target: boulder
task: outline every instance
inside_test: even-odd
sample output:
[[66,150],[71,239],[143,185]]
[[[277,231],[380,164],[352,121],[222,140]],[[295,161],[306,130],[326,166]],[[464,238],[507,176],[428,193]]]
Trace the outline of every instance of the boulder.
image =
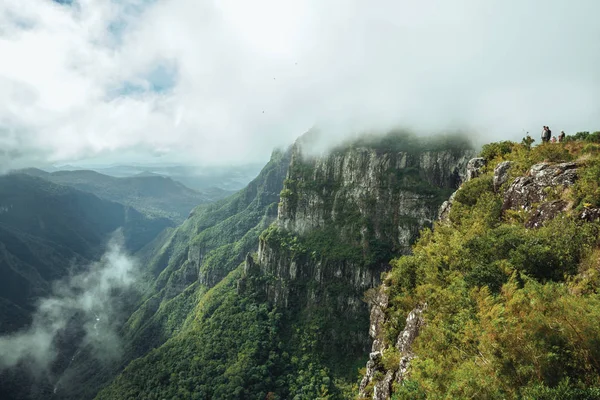
[[527,176],[517,177],[505,192],[502,210],[519,210],[530,211],[531,215],[525,225],[531,228],[539,227],[545,222],[554,218],[557,214],[566,210],[570,206],[566,201],[549,198],[551,193],[559,193],[574,184],[577,178],[577,163],[570,162],[558,164],[542,163],[531,166]]
[[493,186],[496,193],[504,183],[507,182],[509,177],[508,172],[513,163],[512,161],[504,161],[499,163],[494,170],[493,181]]
[[475,178],[480,175],[481,171],[486,164],[486,160],[485,159],[481,157],[476,157],[478,158],[472,158],[467,164],[467,172],[466,181],[470,181],[470,180]]

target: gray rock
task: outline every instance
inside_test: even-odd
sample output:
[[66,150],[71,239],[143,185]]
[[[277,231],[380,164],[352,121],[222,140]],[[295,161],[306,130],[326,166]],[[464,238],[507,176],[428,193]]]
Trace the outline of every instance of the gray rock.
[[412,352],[412,345],[414,341],[419,335],[421,327],[424,325],[423,312],[426,308],[426,305],[415,307],[409,314],[406,320],[406,324],[404,329],[400,334],[396,343],[396,347],[402,355],[398,371],[396,375],[396,381],[401,382],[405,378],[410,362],[414,356]]
[[480,175],[481,171],[486,164],[486,163],[485,159],[481,157],[476,157],[478,158],[472,158],[467,164],[467,166],[466,171],[467,169],[466,181],[469,181],[475,178]]
[[441,205],[439,212],[439,218],[438,216],[439,221],[444,222],[448,222],[449,220],[449,216],[453,203],[454,199],[456,195],[457,191],[455,191],[450,197],[450,198]]
[[557,214],[566,210],[568,205],[568,203],[562,200],[555,200],[541,203],[532,213],[528,220],[524,223],[527,228],[537,228],[542,226],[544,222],[548,221],[554,218]]
[[386,319],[385,310],[387,307],[389,302],[389,298],[386,292],[386,288],[383,285],[378,288],[371,305],[369,335],[373,340],[372,351],[381,351],[383,348],[383,343],[382,338],[383,334],[382,329]]
[[[300,236],[308,234],[313,230],[335,225],[337,240],[367,249],[372,238],[383,239],[399,254],[409,254],[411,245],[418,236],[420,229],[431,224],[437,219],[439,207],[434,194],[420,192],[410,187],[416,179],[441,189],[455,189],[461,181],[461,174],[472,154],[472,150],[452,151],[397,152],[365,147],[355,147],[315,157],[304,156],[302,146],[297,144],[294,148],[284,190],[288,194],[280,199],[276,223],[281,230]],[[359,293],[380,284],[380,274],[388,268],[385,264],[368,266],[350,261],[330,262],[320,254],[309,256],[260,240],[257,263],[262,273],[276,278],[267,290],[270,300],[278,299],[276,304],[285,307],[289,301],[299,301],[303,303],[327,301],[318,295],[319,285],[312,294],[302,293],[303,299],[290,292],[293,288],[292,281],[308,281],[317,282],[322,286],[336,282],[352,285]],[[352,307],[362,307],[359,298],[342,300],[343,308],[336,310],[342,312],[357,311]]]
[[386,371],[385,377],[374,385],[373,394],[373,400],[385,400],[390,399],[391,394],[392,384],[394,380],[395,375],[394,371]]
[[513,163],[512,161],[504,161],[499,163],[494,170],[493,182],[494,190],[497,192],[504,183],[507,182],[509,177],[508,172]]
[[588,222],[595,222],[599,220],[600,220],[600,208],[586,208],[580,213],[579,218]]
[[[393,382],[402,382],[406,377],[410,362],[415,357],[412,351],[412,345],[414,341],[418,336],[421,328],[424,324],[423,313],[427,305],[415,307],[409,314],[406,320],[406,324],[404,329],[399,335],[395,347],[401,353],[401,358],[397,370],[386,370],[381,361],[383,350],[378,344],[380,350],[371,352],[366,367],[366,372],[361,381],[359,389],[359,397],[364,398],[369,395],[366,390],[367,386],[374,381],[375,375],[378,373],[385,376],[384,378],[374,383],[373,390],[372,399],[377,400],[385,400],[390,398]],[[375,321],[371,321],[372,324],[378,324],[381,326],[372,330],[376,332],[381,330],[383,326],[384,320],[372,313],[376,317]]]
[[561,192],[574,184],[577,178],[577,164],[572,162],[557,164],[543,163],[537,164],[531,167],[527,176],[520,177],[516,178],[506,191],[504,195],[503,207],[503,212],[509,209],[531,211],[531,215],[525,225],[531,228],[542,226],[544,222],[548,221],[567,209],[569,204],[564,201],[548,199],[551,193]]
[[[473,158],[468,161],[465,171],[466,171],[466,174],[462,175],[464,181],[468,181],[480,175],[482,169],[485,165],[485,159],[479,157],[477,158]],[[452,207],[453,201],[457,192],[455,191],[446,202],[445,200],[440,207],[438,211],[438,221],[443,222],[448,222],[450,211]]]

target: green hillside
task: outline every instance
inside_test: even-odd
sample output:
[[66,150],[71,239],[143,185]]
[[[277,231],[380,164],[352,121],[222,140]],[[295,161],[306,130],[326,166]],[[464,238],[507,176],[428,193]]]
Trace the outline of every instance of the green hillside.
[[[81,264],[99,257],[104,250],[109,235],[118,228],[122,228],[127,249],[132,252],[138,251],[172,223],[166,219],[150,219],[132,209],[119,204],[103,200],[91,194],[51,183],[41,179],[21,174],[11,174],[0,177],[0,271],[0,296],[3,300],[3,308],[6,313],[22,314],[23,310],[30,310],[36,298],[48,292],[50,282],[64,276],[72,265]],[[18,325],[13,318],[0,318],[2,332]]]
[[[437,399],[460,398],[495,399],[600,399],[600,239],[600,189],[600,147],[595,140],[580,141],[572,140],[564,144],[545,144],[531,148],[531,143],[524,140],[522,144],[508,142],[494,143],[484,146],[482,153],[485,163],[479,176],[464,184],[456,194],[447,219],[424,231],[413,249],[414,255],[393,260],[393,270],[385,280],[385,291],[389,297],[380,338],[386,345],[375,378],[366,391],[369,399],[374,385],[381,385],[385,376],[402,374],[402,383],[391,384],[393,399]],[[423,309],[423,324],[411,350],[414,357],[408,370],[400,366],[401,357],[412,356],[395,346],[408,313],[416,307]]]

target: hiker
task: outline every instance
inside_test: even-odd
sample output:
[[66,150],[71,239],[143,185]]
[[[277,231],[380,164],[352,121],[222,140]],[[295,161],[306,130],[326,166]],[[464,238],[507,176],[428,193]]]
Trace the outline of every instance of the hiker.
[[554,143],[558,142],[557,141],[556,137],[554,136],[552,136],[551,142]]
[[541,138],[543,143],[545,143],[549,141],[550,137],[550,131],[548,127],[547,126],[543,126],[543,130]]
[[560,143],[564,142],[565,138],[565,136],[566,136],[564,131],[561,131],[561,132],[558,137],[558,142]]

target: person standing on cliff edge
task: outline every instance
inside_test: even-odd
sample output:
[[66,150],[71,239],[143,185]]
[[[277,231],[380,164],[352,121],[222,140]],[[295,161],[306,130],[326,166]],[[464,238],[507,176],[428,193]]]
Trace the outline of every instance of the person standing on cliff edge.
[[548,126],[543,126],[543,131],[541,137],[543,143],[547,143],[549,140],[551,136],[551,132]]
[[566,135],[564,131],[561,131],[560,135],[558,137],[558,141],[559,143],[564,142],[565,138]]

